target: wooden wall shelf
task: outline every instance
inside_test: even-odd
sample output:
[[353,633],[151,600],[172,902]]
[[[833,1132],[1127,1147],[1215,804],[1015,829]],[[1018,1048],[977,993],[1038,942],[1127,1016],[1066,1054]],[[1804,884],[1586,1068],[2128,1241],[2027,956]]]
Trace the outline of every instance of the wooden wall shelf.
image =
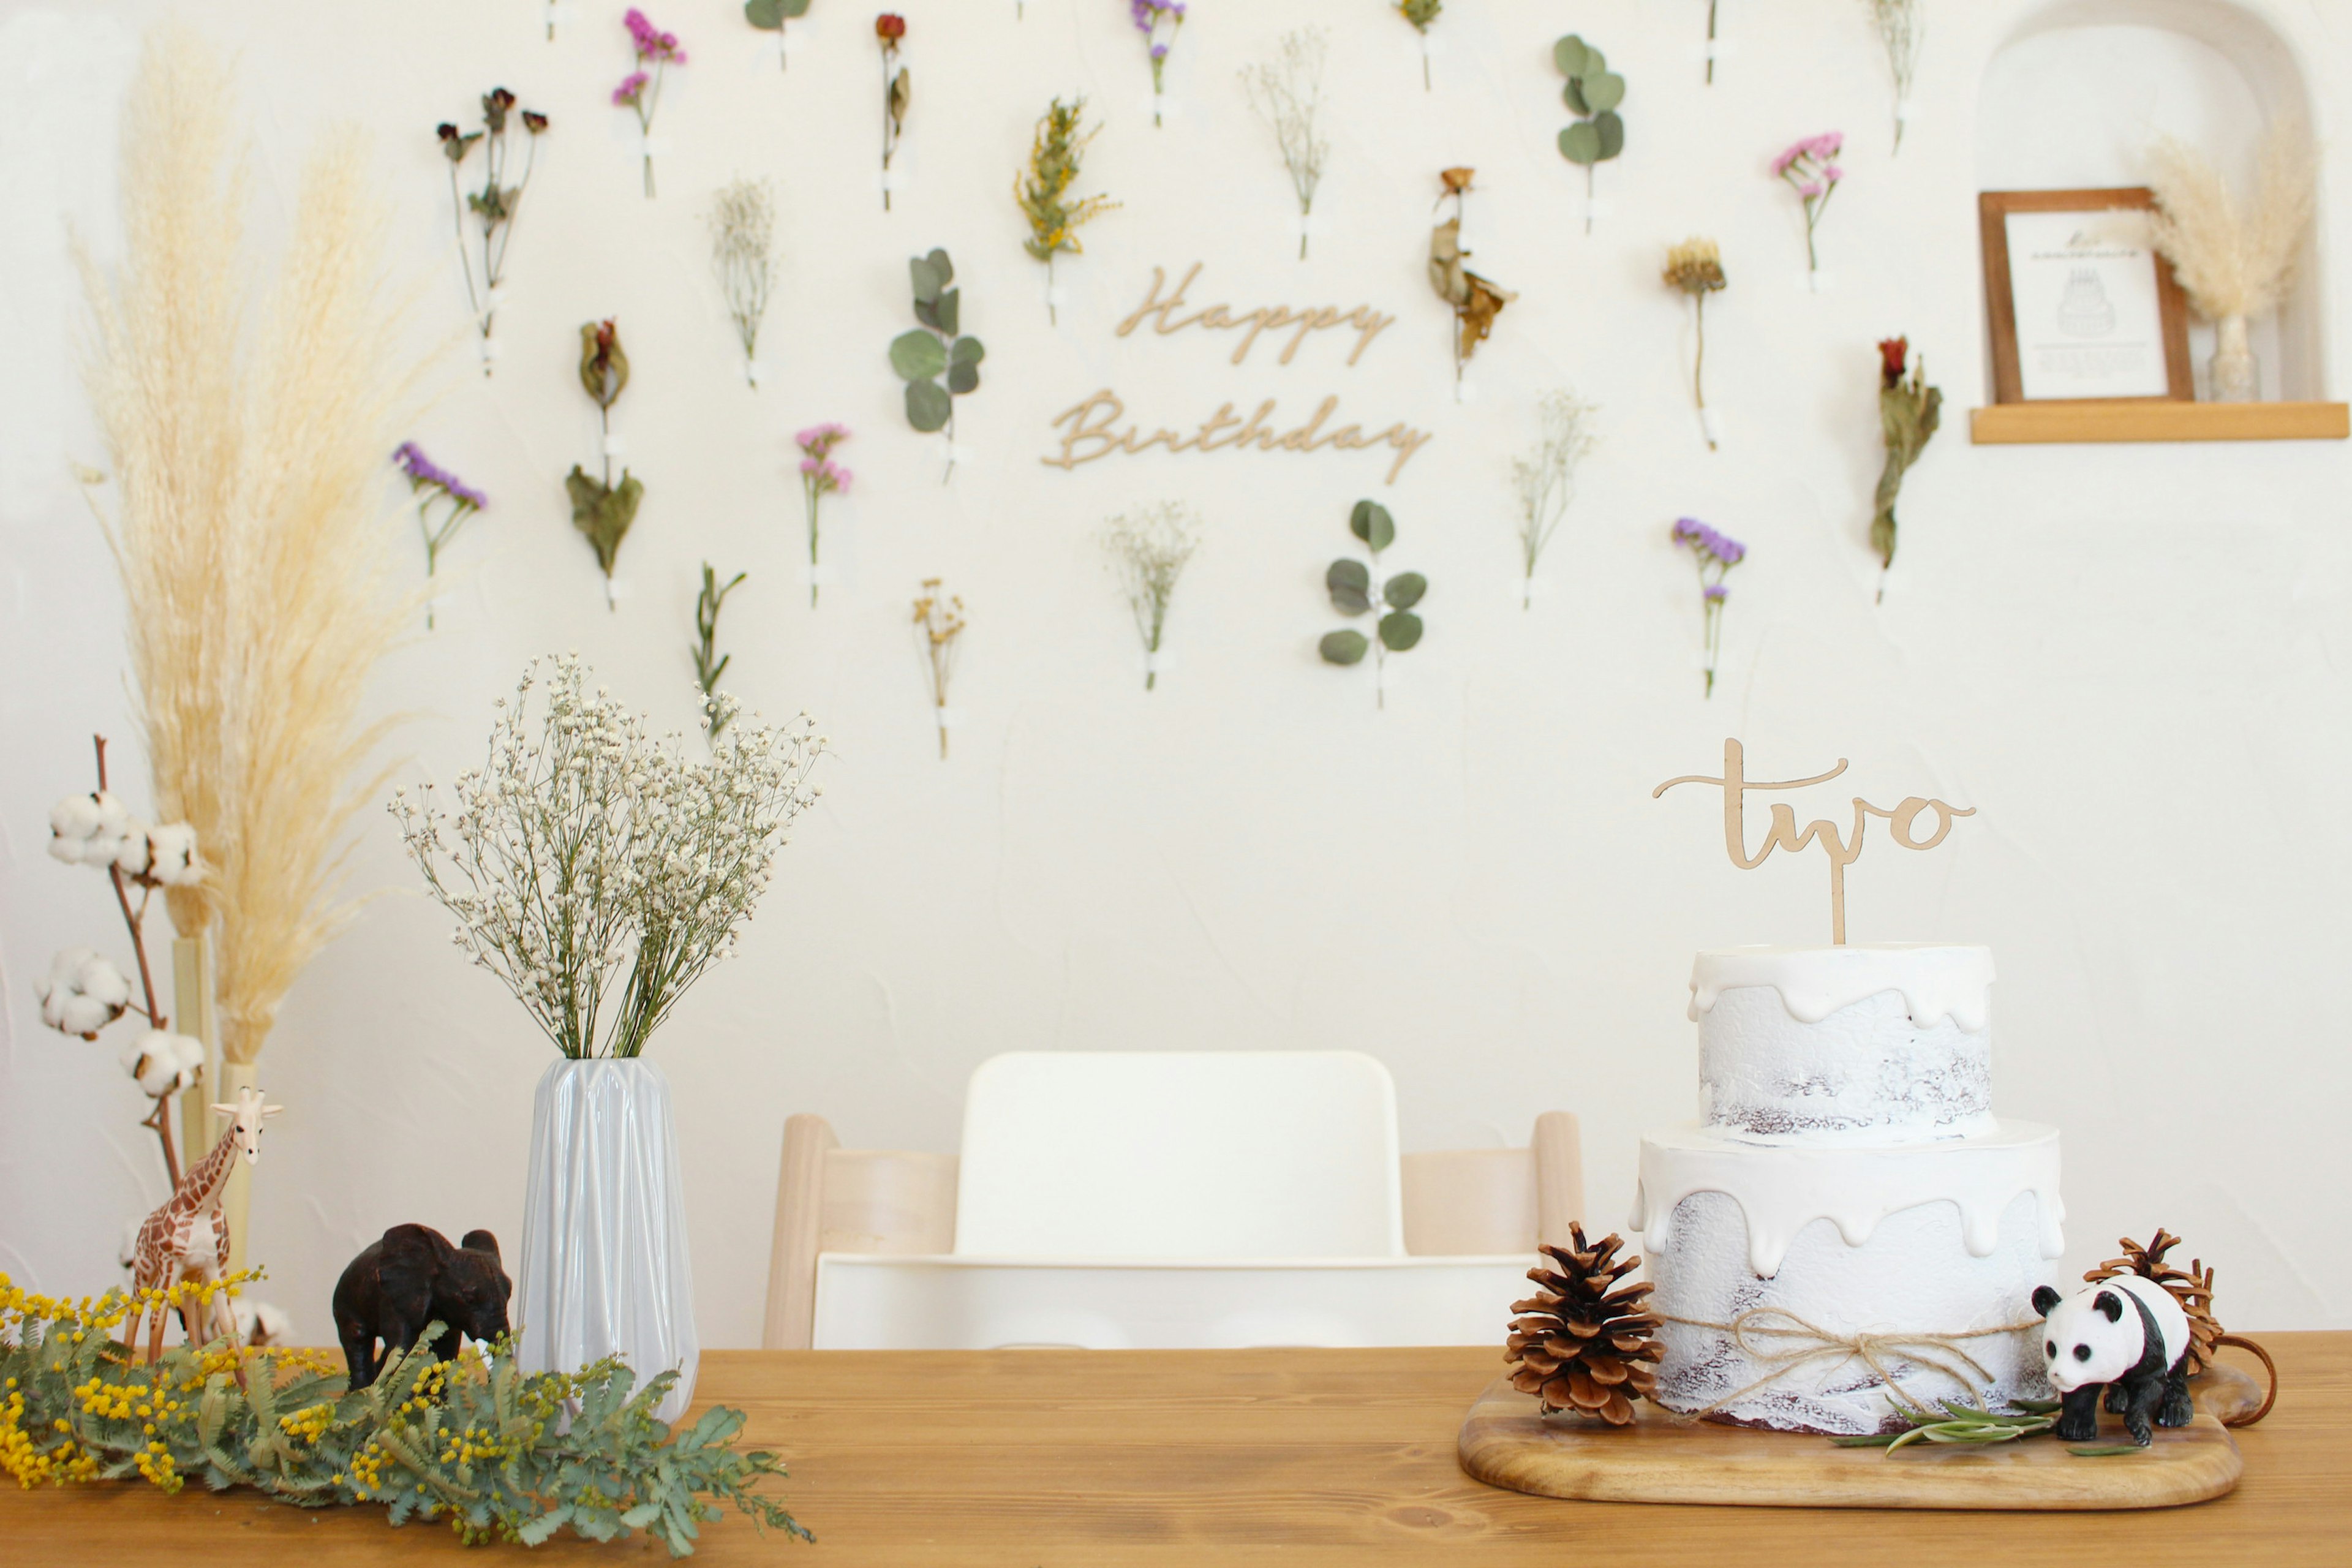
[[1971,441],[1977,444],[2163,442],[2311,439],[2344,439],[2352,435],[2352,416],[2344,403],[2291,402],[2226,404],[2147,399],[2136,400],[1998,404],[1971,411]]

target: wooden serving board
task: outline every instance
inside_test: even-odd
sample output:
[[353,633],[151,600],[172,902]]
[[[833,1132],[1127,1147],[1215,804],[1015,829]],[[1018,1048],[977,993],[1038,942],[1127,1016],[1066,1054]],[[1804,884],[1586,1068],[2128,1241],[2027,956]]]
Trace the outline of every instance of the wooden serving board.
[[[1475,1402],[1459,1431],[1458,1454],[1463,1470],[1487,1484],[1537,1495],[1588,1500],[1800,1507],[1997,1510],[2118,1510],[2178,1506],[2220,1496],[2233,1489],[2243,1467],[2236,1444],[2214,1415],[2202,1410],[2187,1428],[2158,1429],[2152,1447],[2137,1455],[2079,1458],[2048,1436],[1980,1447],[1916,1443],[1891,1455],[1881,1447],[1840,1447],[1822,1436],[1675,1420],[1653,1404],[1637,1401],[1634,1425],[1614,1429],[1566,1415],[1541,1417],[1535,1400],[1499,1378]],[[2119,1420],[2110,1417],[2103,1424],[2102,1441],[2124,1440]]]

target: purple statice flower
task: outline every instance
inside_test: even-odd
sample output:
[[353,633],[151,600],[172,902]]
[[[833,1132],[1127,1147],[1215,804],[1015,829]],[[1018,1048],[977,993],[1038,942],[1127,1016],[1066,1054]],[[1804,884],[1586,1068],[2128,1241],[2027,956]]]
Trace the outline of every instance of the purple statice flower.
[[649,74],[639,69],[625,77],[613,91],[612,100],[615,106],[636,107],[641,95],[650,81]]
[[633,7],[623,16],[624,24],[631,35],[635,53],[640,60],[683,64],[687,63],[687,57],[675,35],[656,28],[640,9]]
[[[1174,38],[1185,19],[1187,9],[1185,0],[1129,0],[1130,16],[1137,29],[1146,36],[1148,58],[1151,68],[1155,101],[1163,90],[1163,68]],[[1154,120],[1155,128],[1161,123],[1161,116],[1155,106]]]
[[803,459],[799,466],[801,473],[822,493],[846,493],[852,478],[851,470],[826,458],[812,457]]
[[822,460],[835,445],[848,438],[851,433],[846,426],[836,422],[824,422],[799,432],[795,437],[796,443],[804,452]]
[[428,488],[438,489],[464,508],[482,510],[488,507],[487,497],[478,489],[467,485],[454,474],[434,463],[414,441],[407,441],[395,449],[393,458],[411,482],[413,490],[420,491]]
[[1672,538],[1676,545],[1690,548],[1696,559],[1701,588],[1704,630],[1706,694],[1710,697],[1719,658],[1722,613],[1728,595],[1725,577],[1747,554],[1747,546],[1696,518],[1684,517],[1674,523]]

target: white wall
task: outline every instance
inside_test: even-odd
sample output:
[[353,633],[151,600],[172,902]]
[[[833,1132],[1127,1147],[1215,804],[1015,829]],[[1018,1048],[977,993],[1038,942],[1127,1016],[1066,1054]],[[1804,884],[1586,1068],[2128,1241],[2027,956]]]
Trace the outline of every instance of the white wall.
[[[2064,1125],[2071,1267],[2162,1222],[2220,1268],[2224,1315],[2237,1327],[2351,1323],[2343,1142],[2352,553],[2343,446],[1972,448],[1964,412],[1985,398],[1975,203],[1985,65],[2024,1],[1936,5],[1916,118],[1898,162],[1875,43],[1851,0],[1724,7],[1735,54],[1702,86],[1697,1],[1457,0],[1426,95],[1410,28],[1369,3],[1201,4],[1170,67],[1180,116],[1156,133],[1141,113],[1149,79],[1118,0],[908,0],[912,184],[887,217],[877,209],[877,72],[866,10],[817,0],[805,54],[782,76],[731,5],[667,1],[694,61],[673,79],[658,202],[641,197],[625,114],[604,95],[628,65],[614,0],[547,41],[535,5],[217,4],[190,6],[238,57],[268,233],[325,117],[354,113],[376,131],[442,395],[414,432],[435,456],[488,489],[494,508],[452,552],[452,602],[385,666],[377,706],[419,713],[400,733],[409,777],[445,777],[477,759],[493,699],[532,653],[577,647],[631,700],[683,726],[692,715],[686,647],[698,562],[750,570],[723,636],[739,690],[769,711],[811,709],[836,740],[827,796],[783,862],[740,961],[704,983],[655,1047],[677,1089],[708,1343],[755,1342],[782,1119],[832,1117],[850,1144],[953,1148],[965,1078],[1007,1047],[1358,1046],[1399,1079],[1409,1149],[1520,1141],[1552,1107],[1583,1115],[1596,1220],[1626,1210],[1640,1130],[1691,1113],[1695,1060],[1683,1004],[1692,951],[1824,937],[1823,872],[1813,859],[1736,873],[1706,802],[1650,787],[1707,768],[1737,731],[1760,777],[1851,759],[1858,794],[1938,795],[1979,811],[1931,856],[1874,847],[1849,879],[1854,937],[1989,942],[1998,951],[2001,1109]],[[0,25],[0,1268],[52,1290],[111,1279],[120,1225],[162,1196],[136,1097],[102,1048],[41,1029],[31,984],[66,942],[120,942],[95,886],[42,854],[45,807],[83,784],[89,732],[131,749],[117,595],[98,533],[63,477],[97,452],[69,358],[63,216],[104,247],[111,123],[143,5],[20,9]],[[325,1298],[341,1262],[386,1224],[517,1230],[530,1088],[551,1049],[446,931],[372,813],[352,866],[356,886],[391,890],[303,977],[263,1058],[275,1129],[257,1188],[256,1249],[307,1335],[326,1335]],[[434,125],[504,82],[557,119],[512,258],[505,360],[485,384],[464,336]],[[1043,467],[1053,416],[1105,384],[1144,417],[1198,422],[1223,399],[1365,416],[1437,432],[1392,488],[1374,455],[1114,458],[1070,474]],[[1375,713],[1367,674],[1321,667],[1314,640],[1332,625],[1319,576],[1360,495],[1395,510],[1395,563],[1433,581],[1424,644]],[[619,409],[647,489],[617,614],[605,606],[560,478],[596,428],[573,374],[577,323],[618,312],[636,377]],[[1089,179],[1126,202],[1065,271],[1072,299],[1052,330],[1008,192],[1030,124],[1053,93],[1084,90],[1108,120]],[[961,406],[975,457],[940,484],[934,441],[913,436],[882,351],[908,322],[904,258],[946,245],[962,271],[986,384]],[[1370,302],[1400,319],[1351,372],[1328,342],[1286,367],[1188,335],[1114,339],[1156,265],[1207,264],[1194,299],[1238,305]],[[1300,20],[1334,27],[1333,153],[1314,260],[1292,257],[1288,195],[1234,79]],[[785,198],[777,376],[755,396],[732,362],[708,271],[701,205],[737,172],[773,174]],[[1507,461],[1532,435],[1528,399],[1560,383],[1605,405],[1606,443],[1545,570],[1549,596],[1517,608]],[[1149,696],[1138,648],[1090,540],[1123,505],[1188,500],[1209,520],[1171,633],[1181,664]],[[1913,474],[1882,607],[1865,541],[1878,443],[1875,338],[1907,331],[1948,395],[1948,426]],[[1478,400],[1455,405],[1445,317],[1422,277],[1435,170],[1477,168],[1476,262],[1521,294],[1474,364]],[[1580,233],[1580,181],[1551,142],[1565,115],[1550,40],[1580,26],[1629,79],[1629,150],[1600,175],[1614,213]],[[789,431],[840,417],[856,426],[849,504],[835,506],[846,589],[812,613],[793,572],[803,540]],[[1664,245],[1695,231],[1722,239],[1733,282],[1710,312],[1709,385],[1727,430],[1709,454],[1685,389],[1687,318],[1655,278]],[[936,757],[906,605],[920,577],[944,572],[971,610],[958,700],[971,714],[943,764]],[[1828,295],[1803,289],[1801,228],[1766,161],[1795,136],[1843,127],[1851,179],[1827,221]],[[1701,700],[1696,595],[1670,521],[1707,518],[1753,548],[1733,580],[1723,681]],[[2315,85],[2352,67],[2352,37],[2308,4],[2268,7]],[[423,570],[404,514],[383,525],[410,574]]]

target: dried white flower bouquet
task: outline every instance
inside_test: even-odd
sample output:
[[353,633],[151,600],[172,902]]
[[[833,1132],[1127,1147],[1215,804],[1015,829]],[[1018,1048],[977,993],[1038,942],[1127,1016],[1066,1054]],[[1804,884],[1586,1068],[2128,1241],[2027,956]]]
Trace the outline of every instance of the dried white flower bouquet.
[[2252,201],[2240,205],[2209,155],[2169,137],[2150,150],[2151,186],[2158,207],[2150,227],[2153,246],[2168,258],[2196,311],[2216,323],[2217,342],[2211,366],[2211,395],[2214,401],[2253,401],[2258,395],[2258,368],[2248,341],[2248,321],[2274,310],[2284,297],[2314,209],[2314,164],[2309,135],[2300,125],[2282,121],[2268,132],[2260,151]]
[[[432,895],[460,920],[451,940],[507,984],[567,1058],[636,1057],[687,990],[712,963],[733,954],[737,930],[753,914],[790,824],[819,796],[808,776],[827,745],[805,716],[780,728],[738,718],[737,701],[722,691],[711,699],[713,739],[709,761],[689,760],[677,736],[657,740],[570,654],[551,661],[540,733],[527,734],[527,710],[544,660],[527,668],[511,704],[500,698],[487,767],[457,775],[455,816],[435,810],[430,787],[398,791],[390,806]],[[625,973],[625,984],[604,1027],[605,1005]]]

